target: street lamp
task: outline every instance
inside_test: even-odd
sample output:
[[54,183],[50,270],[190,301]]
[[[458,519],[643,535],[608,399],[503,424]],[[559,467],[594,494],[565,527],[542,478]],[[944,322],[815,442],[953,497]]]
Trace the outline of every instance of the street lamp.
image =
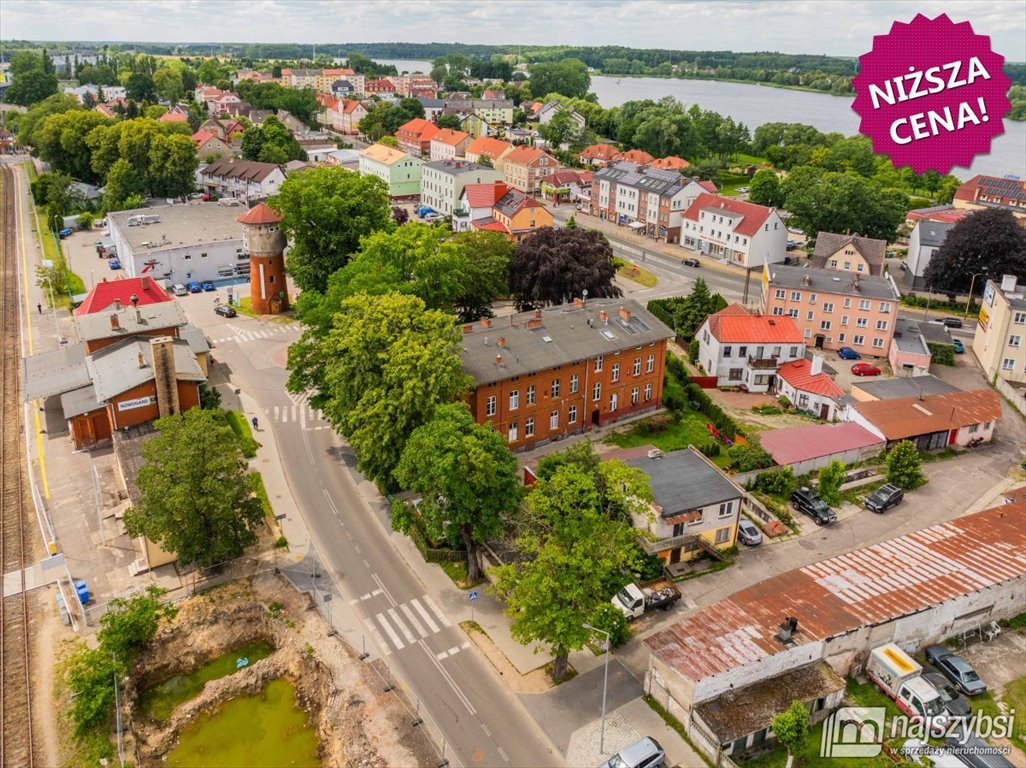
[[964,318],[967,318],[969,310],[972,304],[973,298],[973,291],[976,277],[984,275],[989,271],[987,269],[983,269],[980,273],[976,273],[971,276],[971,281],[966,309],[964,314]]
[[604,754],[604,733],[606,708],[608,677],[608,670],[609,656],[611,644],[611,633],[588,624],[584,623],[582,627],[605,635],[605,650],[604,673],[603,692],[601,714],[600,737],[600,754]]

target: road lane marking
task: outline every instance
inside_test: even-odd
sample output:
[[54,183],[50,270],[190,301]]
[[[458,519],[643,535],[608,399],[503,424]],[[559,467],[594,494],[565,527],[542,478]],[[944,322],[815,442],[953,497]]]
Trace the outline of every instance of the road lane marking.
[[450,685],[457,696],[467,709],[470,715],[476,715],[476,710],[471,704],[467,697],[435,656],[426,645],[425,641],[421,640],[417,643],[423,650],[442,676]]
[[395,625],[402,633],[408,643],[413,644],[418,640],[403,622],[394,608],[390,608],[387,612],[392,621]]
[[386,597],[386,598],[393,607],[397,605],[397,601],[395,601],[379,577],[375,574],[371,574],[372,578],[378,586],[381,591]]
[[338,511],[327,489],[325,488],[321,488],[328,504],[332,511],[337,517]]
[[399,606],[407,620],[412,626],[413,628],[422,638],[428,635],[424,628],[417,619],[409,605],[405,603]]
[[416,598],[410,601],[410,602],[420,615],[431,630],[432,633],[436,633],[440,631],[438,626],[427,611],[423,608]]
[[397,649],[402,649],[404,645],[400,638],[387,621],[382,613],[378,613],[375,618],[388,635]]
[[448,651],[443,651],[436,654],[436,658],[441,661],[448,657]]
[[428,606],[437,616],[439,620],[444,627],[450,627],[451,623],[428,595],[424,595],[423,600]]
[[504,760],[508,763],[510,762],[509,758],[501,746],[497,745],[496,746],[497,751]]
[[370,592],[370,596],[377,596],[383,593],[381,589],[377,589]]
[[365,618],[364,623],[372,637],[372,640],[378,647],[384,656],[390,654],[390,649],[379,632],[378,632],[376,627],[369,618]]

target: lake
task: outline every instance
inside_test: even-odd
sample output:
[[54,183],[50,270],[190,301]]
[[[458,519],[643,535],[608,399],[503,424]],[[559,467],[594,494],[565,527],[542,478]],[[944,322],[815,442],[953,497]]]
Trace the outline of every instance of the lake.
[[[602,107],[611,108],[632,100],[659,99],[670,94],[688,106],[695,104],[731,117],[747,125],[751,131],[766,122],[797,122],[811,125],[824,132],[839,132],[845,135],[858,134],[859,117],[851,108],[852,98],[748,84],[703,80],[592,76],[592,87]],[[1004,120],[1005,133],[993,140],[989,155],[977,156],[970,168],[954,168],[953,174],[964,179],[978,173],[1001,177],[1010,174],[1026,177],[1026,123]],[[381,63],[395,65],[398,71],[431,71],[431,62],[412,60],[394,60],[378,59]]]

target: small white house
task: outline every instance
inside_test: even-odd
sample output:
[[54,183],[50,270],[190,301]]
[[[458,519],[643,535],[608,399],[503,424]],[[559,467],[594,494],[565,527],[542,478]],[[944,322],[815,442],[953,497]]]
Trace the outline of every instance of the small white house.
[[799,410],[809,412],[826,421],[833,421],[838,411],[838,399],[842,397],[843,392],[830,376],[823,372],[823,357],[816,355],[810,360],[803,358],[782,364],[778,367],[775,391],[778,397],[785,397]]
[[717,376],[717,386],[737,386],[750,392],[768,392],[774,389],[778,369],[780,365],[804,357],[804,338],[791,318],[753,314],[740,305],[734,304],[706,318],[696,333],[695,339],[699,344],[699,362],[709,376]]

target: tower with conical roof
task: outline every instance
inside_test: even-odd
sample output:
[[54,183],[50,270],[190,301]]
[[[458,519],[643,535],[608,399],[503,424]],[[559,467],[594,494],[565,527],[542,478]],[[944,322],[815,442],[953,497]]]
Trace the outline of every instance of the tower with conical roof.
[[250,258],[251,307],[257,314],[274,314],[286,311],[289,307],[284,258],[286,239],[280,227],[282,219],[281,215],[262,201],[236,219],[245,226],[244,239]]

